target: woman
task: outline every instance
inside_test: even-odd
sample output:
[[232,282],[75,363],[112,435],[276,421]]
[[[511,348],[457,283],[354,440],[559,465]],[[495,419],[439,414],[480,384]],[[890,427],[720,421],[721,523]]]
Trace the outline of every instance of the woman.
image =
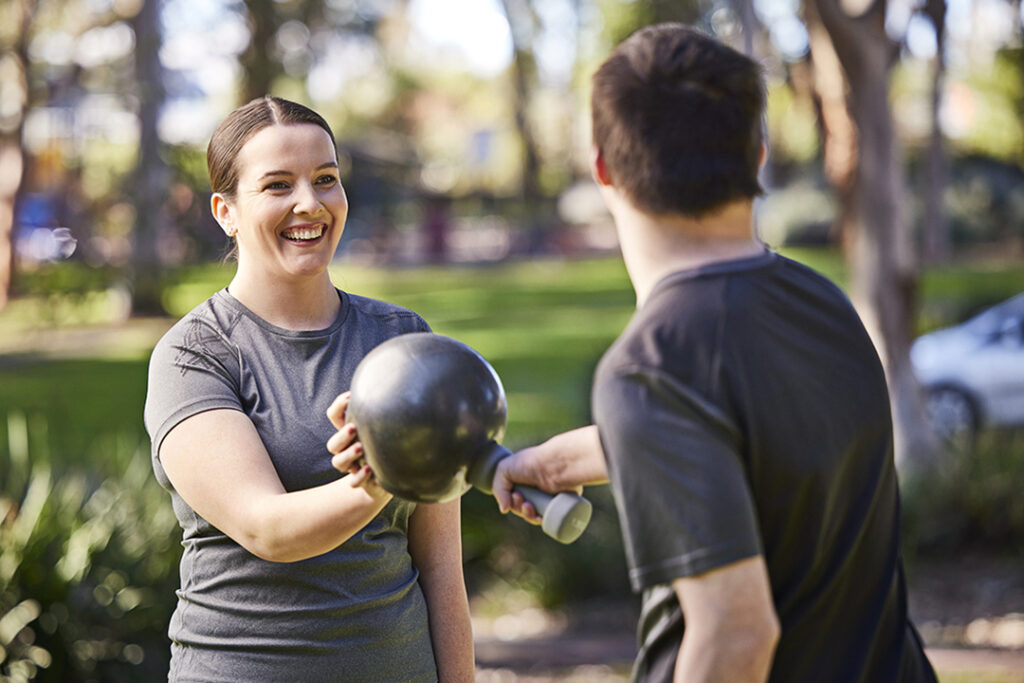
[[151,360],[145,416],[156,477],[169,492],[184,535],[179,600],[168,631],[172,641],[171,681],[465,681],[473,678],[473,646],[462,570],[458,502],[418,506],[391,497],[359,463],[361,448],[353,429],[345,425],[346,390],[357,362],[378,343],[397,334],[429,329],[421,317],[400,307],[343,292],[333,286],[327,270],[346,223],[347,199],[339,179],[334,137],[327,123],[312,110],[285,100],[266,96],[231,112],[213,134],[208,150],[213,215],[237,247],[237,270],[229,285],[181,319],[156,346]]

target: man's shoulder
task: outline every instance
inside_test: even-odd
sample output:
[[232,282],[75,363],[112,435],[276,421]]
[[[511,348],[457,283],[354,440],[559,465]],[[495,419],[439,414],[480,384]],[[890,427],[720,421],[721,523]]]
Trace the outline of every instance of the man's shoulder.
[[703,346],[716,342],[727,310],[728,284],[724,278],[708,279],[681,279],[663,282],[642,307],[636,311],[628,324],[606,353],[607,360],[628,364],[648,364],[659,368],[668,357],[695,345]]

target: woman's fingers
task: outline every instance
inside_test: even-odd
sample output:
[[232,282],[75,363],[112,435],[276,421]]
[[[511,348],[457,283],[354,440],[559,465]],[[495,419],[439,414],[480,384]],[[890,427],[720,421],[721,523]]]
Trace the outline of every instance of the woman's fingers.
[[340,430],[345,426],[346,420],[346,413],[350,400],[351,392],[346,391],[336,397],[326,412],[327,416],[334,426]]
[[342,472],[351,473],[355,470],[362,468],[365,463],[362,462],[363,454],[363,445],[357,442],[335,454],[332,458],[332,466],[336,469]]
[[362,467],[358,467],[353,470],[350,470],[348,480],[350,485],[354,488],[374,481],[373,478],[373,473],[369,465],[363,465]]
[[349,424],[343,426],[333,435],[329,439],[327,443],[327,450],[333,454],[338,454],[353,444],[356,439],[356,429],[354,425]]

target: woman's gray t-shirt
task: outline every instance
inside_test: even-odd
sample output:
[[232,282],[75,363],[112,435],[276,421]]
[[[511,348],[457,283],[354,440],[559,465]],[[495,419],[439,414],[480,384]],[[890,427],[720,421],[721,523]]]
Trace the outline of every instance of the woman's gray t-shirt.
[[343,476],[333,468],[325,443],[335,430],[324,413],[336,396],[348,388],[357,363],[374,347],[397,334],[430,330],[420,316],[398,306],[338,291],[342,305],[338,318],[327,330],[293,331],[271,325],[248,310],[225,289],[215,294],[173,326],[155,347],[150,363],[145,423],[152,440],[152,461],[157,480],[170,492],[173,508],[183,530],[180,591],[168,632],[172,642],[171,681],[433,681],[437,678],[424,601],[407,547],[407,527],[414,504],[394,498],[366,527],[332,551],[298,562],[276,563],[257,558],[198,515],[176,493],[161,465],[158,449],[167,433],[184,419],[210,409],[234,409],[244,412],[253,422],[287,491],[319,486]]

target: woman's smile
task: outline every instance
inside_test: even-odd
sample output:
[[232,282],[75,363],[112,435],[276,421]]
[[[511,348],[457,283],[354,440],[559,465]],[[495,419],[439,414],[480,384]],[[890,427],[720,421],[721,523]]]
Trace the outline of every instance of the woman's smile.
[[327,226],[323,223],[317,223],[315,224],[306,224],[289,227],[282,232],[282,236],[289,241],[298,244],[311,244],[319,240],[324,234]]

